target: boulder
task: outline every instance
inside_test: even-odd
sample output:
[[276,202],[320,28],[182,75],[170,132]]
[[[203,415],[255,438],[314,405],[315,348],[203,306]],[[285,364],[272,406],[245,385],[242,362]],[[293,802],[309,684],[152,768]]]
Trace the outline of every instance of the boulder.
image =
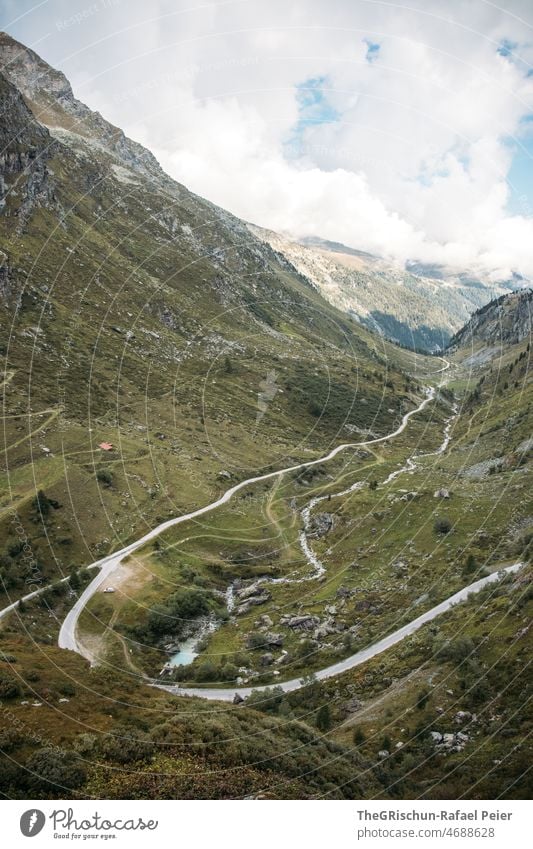
[[238,693],[235,693],[234,697],[233,698],[233,704],[238,705],[236,704],[240,704],[244,702],[244,698]]
[[318,616],[307,614],[294,616],[285,616],[281,618],[280,622],[295,630],[312,630],[320,624],[320,620]]
[[458,711],[454,717],[454,722],[461,725],[465,722],[470,720],[472,717],[471,713],[467,711]]
[[315,538],[319,538],[324,536],[332,529],[334,522],[333,514],[328,513],[319,513],[311,517],[309,524],[309,535]]
[[266,653],[260,656],[260,665],[264,667],[271,665],[274,661],[274,657],[272,653]]
[[314,631],[313,635],[314,639],[318,640],[322,639],[327,636],[333,634],[337,632],[337,628],[334,620],[330,618],[319,625]]
[[363,707],[363,702],[359,699],[353,696],[349,701],[345,703],[345,711],[348,713],[354,713],[358,711]]
[[283,635],[279,633],[269,632],[264,635],[264,641],[267,646],[272,647],[281,648],[283,644]]
[[248,600],[254,597],[266,596],[265,600],[269,600],[271,597],[270,591],[265,587],[257,583],[252,584],[239,590],[236,593],[239,600]]
[[254,623],[256,627],[272,627],[273,623],[271,617],[267,614],[263,614]]

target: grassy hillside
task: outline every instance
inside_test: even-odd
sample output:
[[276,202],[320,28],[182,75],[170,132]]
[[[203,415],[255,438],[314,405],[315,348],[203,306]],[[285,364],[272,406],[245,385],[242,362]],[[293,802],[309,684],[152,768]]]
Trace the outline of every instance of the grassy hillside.
[[[495,345],[480,334],[453,353],[451,370],[441,374],[442,361],[397,349],[334,308],[299,273],[236,219],[166,178],[152,156],[74,99],[66,79],[4,35],[0,47],[10,78],[0,77],[3,125],[0,290],[4,459],[0,508],[0,609],[37,586],[47,590],[0,621],[1,794],[18,798],[173,798],[308,797],[518,796],[526,792],[526,739],[530,726],[525,660],[530,600],[530,567],[454,610],[366,665],[319,685],[311,673],[373,642],[487,572],[531,554],[531,389],[529,340],[523,334]],[[56,647],[60,623],[92,576],[84,567],[169,518],[210,502],[237,481],[325,455],[333,446],[386,435],[419,404],[429,383],[437,395],[397,438],[346,450],[333,460],[249,486],[221,509],[168,531],[126,560],[112,577],[113,593],[96,592],[80,619],[80,635],[97,665]],[[192,664],[165,670],[164,680],[237,687],[240,682],[274,689],[236,705],[175,696],[146,684],[199,628],[203,636]],[[288,696],[275,689],[278,680],[305,678],[305,686]],[[440,738],[461,727],[467,738]]]

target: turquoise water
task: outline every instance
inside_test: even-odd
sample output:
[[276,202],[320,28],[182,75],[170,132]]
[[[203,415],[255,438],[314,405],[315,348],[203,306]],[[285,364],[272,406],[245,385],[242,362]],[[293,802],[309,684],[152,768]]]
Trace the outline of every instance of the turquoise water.
[[194,658],[198,655],[198,651],[196,650],[198,641],[198,637],[192,637],[182,642],[180,649],[176,654],[172,656],[168,662],[170,666],[174,666],[187,665],[193,662]]

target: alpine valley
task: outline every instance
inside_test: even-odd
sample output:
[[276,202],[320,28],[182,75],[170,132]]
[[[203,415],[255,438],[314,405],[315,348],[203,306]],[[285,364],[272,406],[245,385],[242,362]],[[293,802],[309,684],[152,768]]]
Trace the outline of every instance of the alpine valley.
[[0,34],[0,337],[3,444],[0,503],[0,791],[5,798],[60,799],[248,798],[515,799],[527,795],[531,758],[530,623],[533,594],[531,291],[522,278],[494,283],[477,273],[411,263],[406,268],[312,235],[303,242],[244,222],[172,180],[149,152],[76,99],[65,76],[7,34]]

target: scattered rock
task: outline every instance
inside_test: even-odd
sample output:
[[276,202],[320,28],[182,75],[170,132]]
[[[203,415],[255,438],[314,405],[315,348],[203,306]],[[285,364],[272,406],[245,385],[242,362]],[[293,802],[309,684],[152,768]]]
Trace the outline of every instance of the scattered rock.
[[263,614],[254,623],[256,627],[272,627],[273,623],[271,617],[267,614]]
[[295,630],[312,630],[320,624],[320,620],[318,616],[307,614],[308,615],[290,616],[285,616],[281,617],[280,622]]
[[347,713],[354,713],[358,711],[362,708],[364,703],[360,699],[353,697],[347,702],[345,704],[344,708]]
[[283,644],[283,634],[270,632],[264,635],[264,641],[266,646],[280,648]]
[[462,724],[467,721],[468,721],[472,718],[472,714],[467,711],[458,711],[454,717],[454,722],[458,724]]
[[329,513],[319,513],[314,515],[310,518],[308,536],[315,538],[320,538],[327,534],[333,527],[334,521],[333,515]]

